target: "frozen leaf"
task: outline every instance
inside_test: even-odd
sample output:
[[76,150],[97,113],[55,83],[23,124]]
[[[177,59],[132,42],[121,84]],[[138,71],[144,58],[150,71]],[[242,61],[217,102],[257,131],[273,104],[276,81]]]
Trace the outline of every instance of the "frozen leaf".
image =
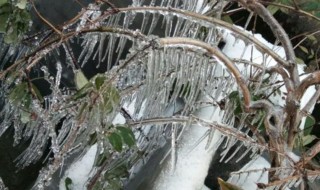
[[121,152],[122,150],[122,140],[120,135],[114,132],[115,133],[111,133],[108,137],[109,141],[112,146],[116,151]]
[[27,4],[27,0],[21,0],[15,5],[20,9],[25,9]]
[[90,133],[89,138],[88,145],[94,145],[97,141],[97,133],[95,132],[91,134]]
[[40,92],[36,86],[32,83],[31,82],[31,87],[33,92],[36,96],[39,101],[41,102],[45,101],[44,100]]
[[303,46],[299,46],[299,47],[304,53],[308,54],[309,52],[307,48]]
[[313,130],[312,129],[316,122],[314,117],[312,116],[307,116],[306,119],[304,127],[304,134],[305,136],[311,134],[309,133]]
[[71,178],[67,177],[65,180],[65,186],[66,190],[71,190],[72,180]]
[[96,77],[95,80],[95,85],[97,90],[101,89],[100,88],[103,84],[106,79],[106,78],[107,77],[100,75]]
[[21,83],[15,86],[15,88],[11,91],[9,95],[9,99],[12,104],[16,106],[23,101],[24,98],[26,94],[27,88],[28,86],[26,82],[22,82],[24,83]]
[[316,139],[318,138],[314,135],[307,135],[308,136],[304,136],[302,139],[303,143],[303,146],[305,146],[309,144],[315,140]]
[[25,124],[29,122],[31,118],[31,114],[29,112],[25,111],[22,110],[21,113],[20,118],[21,122]]
[[270,5],[268,6],[267,7],[267,8],[272,15],[274,15],[279,9],[279,7],[278,6]]
[[106,160],[107,158],[106,154],[102,153],[101,155],[100,153],[96,159],[95,164],[96,168],[97,167],[101,166]]
[[131,129],[127,127],[121,126],[117,126],[119,127],[116,127],[119,132],[119,134],[122,138],[123,142],[129,146],[130,147],[134,145],[135,143],[135,138],[133,133]]
[[230,183],[226,182],[220,178],[218,178],[218,182],[221,189],[222,190],[242,190],[241,188],[234,185]]
[[76,100],[80,99],[86,96],[88,92],[92,87],[93,86],[91,82],[90,84],[89,81],[87,84],[80,89],[74,94],[73,99]]
[[299,64],[304,64],[304,61],[300,58],[296,57],[296,63]]
[[18,41],[18,32],[16,27],[15,26],[11,26],[11,29],[9,29],[4,37],[4,42],[8,44],[14,43]]
[[88,80],[85,76],[81,70],[77,70],[75,73],[75,80],[76,86],[78,90],[85,86],[88,82]]

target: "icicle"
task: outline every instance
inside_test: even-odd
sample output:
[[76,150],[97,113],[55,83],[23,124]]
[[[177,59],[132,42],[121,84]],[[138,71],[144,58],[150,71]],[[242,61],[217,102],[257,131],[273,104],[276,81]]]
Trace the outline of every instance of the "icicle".
[[226,163],[227,163],[238,153],[241,148],[242,148],[243,144],[242,143],[238,146],[237,146],[236,150],[229,156],[230,157],[226,159],[225,162]]
[[132,23],[135,18],[136,14],[137,13],[132,11],[128,11],[126,12],[125,13],[125,17],[123,23],[124,21],[123,26],[123,28],[126,29],[130,28],[129,27]]
[[172,23],[173,15],[170,13],[169,13],[164,17],[165,23],[166,21],[165,30],[165,36],[167,37],[171,36],[172,28]]
[[141,29],[140,29],[143,34],[145,31],[146,26],[148,25],[150,16],[150,12],[144,12],[143,15],[143,19],[141,27]]
[[112,66],[112,60],[114,52],[115,47],[116,49],[115,45],[116,37],[112,34],[110,34],[109,38],[108,47],[107,52],[108,50],[108,59],[107,64],[107,68],[109,71]]
[[236,160],[236,164],[237,163],[241,160],[249,153],[251,149],[250,148],[246,148],[248,149]]
[[103,33],[99,35],[99,44],[98,51],[97,51],[99,55],[98,59],[98,63],[96,67],[97,68],[99,68],[102,62],[102,60],[104,49],[104,45],[106,38],[106,34]]
[[172,132],[171,139],[172,137],[171,142],[171,150],[172,148],[171,155],[171,168],[172,174],[175,170],[177,159],[176,143],[177,130],[177,128],[176,124],[172,124]]
[[159,17],[160,19],[160,14],[158,13],[153,13],[152,16],[152,20],[150,25],[149,30],[147,34],[149,35],[153,33],[154,30],[158,23]]

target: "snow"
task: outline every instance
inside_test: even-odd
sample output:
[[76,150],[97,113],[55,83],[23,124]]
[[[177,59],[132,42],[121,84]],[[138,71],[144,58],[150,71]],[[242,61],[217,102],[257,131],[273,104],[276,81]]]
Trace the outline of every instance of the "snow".
[[261,170],[256,172],[252,172],[248,175],[249,174],[245,173],[239,177],[233,177],[228,180],[228,182],[235,184],[236,184],[240,187],[245,190],[256,190],[257,186],[256,187],[256,182],[264,183],[268,183],[268,173],[263,171],[262,169],[265,169],[270,168],[270,164],[266,159],[261,156],[258,156],[250,162],[248,163],[241,169],[238,171],[255,170],[261,169]]
[[[205,189],[204,182],[214,151],[213,147],[217,142],[219,140],[220,134],[216,132],[212,141],[208,149],[206,151],[205,147],[207,143],[206,139],[204,140],[195,147],[195,143],[207,132],[208,128],[198,125],[192,125],[191,127],[187,128],[181,140],[179,141],[178,146],[177,154],[178,156],[175,169],[172,174],[170,159],[164,166],[163,164],[163,169],[160,175],[157,179],[155,183],[154,190],[171,190],[182,189],[186,190]],[[213,106],[200,109],[196,115],[200,117],[209,121],[215,121],[220,118],[219,113],[220,110],[215,110]],[[205,97],[202,98],[205,100]]]
[[66,189],[65,184],[65,180],[68,176],[72,181],[72,182],[71,186],[69,186],[71,190],[82,190],[86,189],[85,185],[90,175],[91,168],[92,169],[96,154],[97,150],[97,145],[95,144],[91,146],[84,156],[79,160],[73,164],[71,166],[66,172],[63,178],[61,179],[59,187],[60,190],[64,190]]

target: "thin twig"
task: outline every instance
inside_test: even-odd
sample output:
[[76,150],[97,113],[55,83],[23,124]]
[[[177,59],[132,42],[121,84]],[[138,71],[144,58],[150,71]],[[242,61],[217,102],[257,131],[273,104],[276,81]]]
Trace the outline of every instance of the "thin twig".
[[46,24],[53,30],[61,36],[63,36],[63,33],[59,30],[52,24],[47,20],[43,17],[37,9],[34,3],[34,0],[31,0],[32,5],[36,13],[42,21]]

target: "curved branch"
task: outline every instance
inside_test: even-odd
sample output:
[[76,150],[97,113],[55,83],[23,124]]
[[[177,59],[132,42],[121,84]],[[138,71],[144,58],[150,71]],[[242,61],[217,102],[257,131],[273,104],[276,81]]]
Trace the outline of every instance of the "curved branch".
[[289,63],[286,68],[289,70],[295,85],[299,85],[300,79],[299,81],[298,71],[295,63],[296,59],[293,47],[291,42],[287,34],[283,28],[267,9],[260,3],[256,0],[235,0],[237,1],[243,6],[254,12],[262,18],[269,26],[276,37],[281,43],[286,53],[286,58]]
[[276,61],[280,64],[284,66],[288,66],[288,63],[282,58],[272,50],[264,44],[258,40],[249,33],[233,25],[216,18],[210,17],[193,12],[178,9],[174,8],[154,7],[150,7],[146,6],[144,7],[133,7],[119,8],[119,12],[123,12],[134,11],[138,12],[145,11],[155,11],[168,13],[173,13],[186,17],[186,20],[189,16],[190,20],[192,19],[198,19],[202,21],[206,22],[209,24],[214,24],[220,26],[229,30],[248,40],[256,46],[259,50],[268,54]]
[[314,72],[309,75],[304,79],[302,80],[300,85],[298,87],[296,91],[297,95],[296,93],[296,97],[299,101],[301,99],[307,88],[313,85],[319,84],[320,82],[320,71],[316,71]]
[[245,111],[249,111],[251,96],[248,88],[240,72],[233,62],[218,49],[213,47],[208,44],[201,41],[188,38],[178,37],[169,37],[167,38],[163,38],[159,39],[160,44],[161,46],[168,45],[177,45],[182,44],[195,46],[204,49],[210,54],[217,57],[218,59],[224,63],[224,64],[228,69],[234,76],[237,82],[237,83],[241,89],[244,97]]

